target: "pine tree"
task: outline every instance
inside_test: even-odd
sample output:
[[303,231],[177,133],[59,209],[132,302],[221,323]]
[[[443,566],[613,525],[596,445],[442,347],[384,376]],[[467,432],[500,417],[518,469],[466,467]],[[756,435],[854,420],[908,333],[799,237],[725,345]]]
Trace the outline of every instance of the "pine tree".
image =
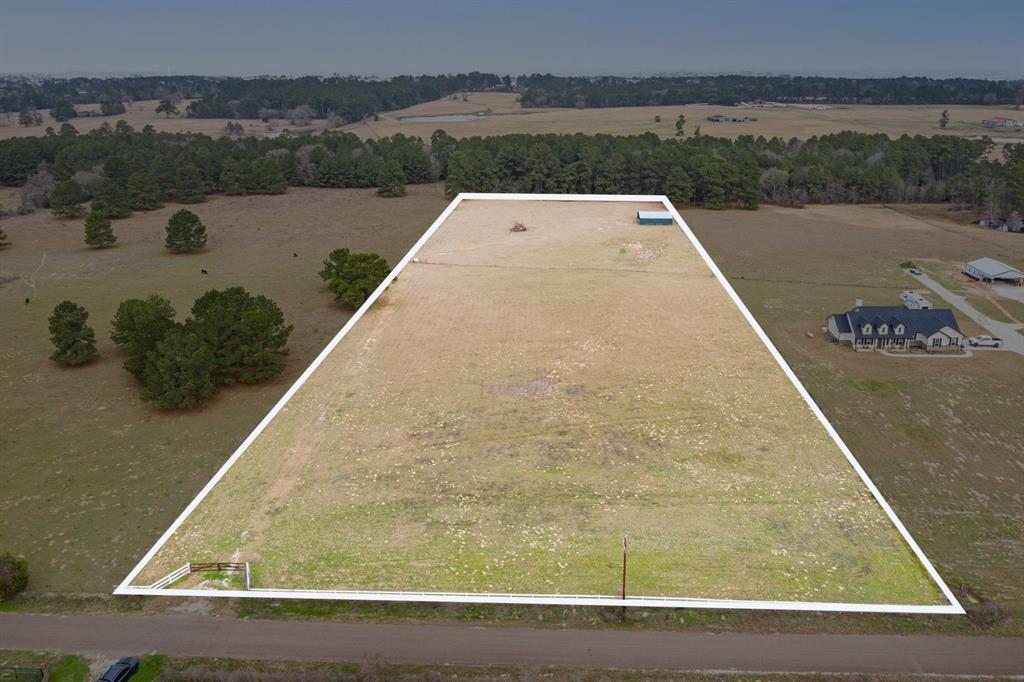
[[686,121],[684,114],[680,114],[677,119],[675,123],[675,135],[678,137],[682,137],[685,135],[684,128]]
[[178,165],[175,172],[175,197],[178,202],[187,204],[200,203],[206,200],[206,190],[202,175],[195,165],[186,162]]
[[181,209],[170,217],[166,230],[166,239],[165,244],[167,248],[175,252],[188,252],[200,249],[205,246],[207,239],[205,227],[197,215],[187,209]]
[[404,196],[406,192],[405,184],[405,178],[401,166],[397,160],[392,159],[385,164],[378,176],[378,186],[376,192],[378,196],[387,197],[391,198]]
[[87,325],[88,313],[83,307],[66,300],[56,306],[48,321],[50,337],[55,349],[49,358],[57,364],[67,366],[76,366],[84,364],[98,357],[93,329]]
[[145,299],[129,299],[121,302],[111,324],[111,339],[128,357],[124,364],[125,368],[141,381],[148,353],[155,350],[157,345],[175,325],[175,311],[169,300],[154,294]]
[[287,354],[286,342],[294,327],[285,324],[282,311],[274,302],[262,295],[254,296],[241,287],[234,287],[223,290],[210,290],[194,302],[191,318],[187,323],[188,328],[193,331],[207,344],[215,358],[214,381],[219,384],[245,383],[253,384],[280,373],[285,368],[284,358]]
[[164,206],[163,201],[164,196],[154,177],[150,173],[141,171],[130,174],[127,180],[127,191],[130,208],[134,210],[147,211],[158,209]]
[[683,168],[676,166],[670,171],[666,179],[664,192],[672,203],[681,206],[692,202],[694,195],[694,188],[693,183],[688,173]]
[[142,387],[141,395],[144,400],[156,402],[161,408],[170,409],[187,408],[200,405],[217,392],[213,377],[215,359],[212,351],[202,339],[183,325],[174,325],[156,345],[155,349],[147,353],[142,370]]
[[950,121],[950,118],[948,110],[943,110],[940,116],[939,120],[939,124],[940,128],[945,129],[948,125]]
[[346,248],[333,250],[324,262],[324,267],[318,274],[328,285],[335,297],[337,303],[350,308],[358,308],[373,292],[390,273],[390,268],[385,260],[375,253],[352,253]]
[[97,185],[91,205],[92,212],[111,219],[127,217],[131,212],[128,196],[123,186],[114,182],[109,178],[103,177]]
[[77,218],[84,214],[83,203],[86,198],[82,189],[74,180],[66,180],[58,183],[50,194],[49,201],[53,216],[68,218]]
[[87,245],[99,248],[105,248],[113,245],[116,241],[116,236],[113,232],[110,219],[95,212],[91,212],[86,216],[84,230],[84,240]]
[[252,173],[255,191],[267,194],[281,194],[286,192],[287,188],[287,182],[283,173],[279,165],[270,159],[256,159],[252,165]]
[[224,192],[229,195],[243,195],[247,193],[243,180],[242,173],[239,163],[235,159],[228,157],[222,163],[220,175],[220,185]]

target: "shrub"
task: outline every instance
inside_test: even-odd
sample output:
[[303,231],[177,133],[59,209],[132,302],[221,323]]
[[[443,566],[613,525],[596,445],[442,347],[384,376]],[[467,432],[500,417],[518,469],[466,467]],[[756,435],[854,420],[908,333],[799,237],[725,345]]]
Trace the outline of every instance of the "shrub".
[[319,274],[328,285],[334,295],[336,302],[346,307],[357,308],[363,303],[389,274],[390,268],[385,260],[375,253],[352,253],[346,248],[333,250],[324,263],[324,267]]
[[16,558],[8,552],[0,556],[0,601],[9,600],[26,588],[28,581],[28,566],[25,560]]

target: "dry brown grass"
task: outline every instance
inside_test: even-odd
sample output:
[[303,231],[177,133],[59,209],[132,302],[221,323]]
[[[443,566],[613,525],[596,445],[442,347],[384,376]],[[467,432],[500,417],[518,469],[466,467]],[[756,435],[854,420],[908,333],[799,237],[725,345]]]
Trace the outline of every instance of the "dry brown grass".
[[[470,201],[458,208],[387,293],[350,332],[135,581],[145,585],[185,561],[241,560],[254,562],[257,586],[274,588],[369,589],[614,595],[618,589],[622,535],[631,538],[630,594],[724,598],[940,604],[942,598],[862,483],[677,226],[637,226],[632,217],[641,204]],[[510,232],[517,221],[528,231]]]

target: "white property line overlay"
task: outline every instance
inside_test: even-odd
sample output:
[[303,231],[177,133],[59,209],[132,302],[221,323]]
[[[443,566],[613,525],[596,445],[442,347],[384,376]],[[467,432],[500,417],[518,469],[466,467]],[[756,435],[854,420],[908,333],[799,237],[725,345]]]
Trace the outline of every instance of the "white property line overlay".
[[[966,613],[949,588],[857,460],[838,434],[668,198],[663,195],[535,194],[460,193],[445,209],[404,257],[195,497],[114,591],[115,595],[160,595],[167,596],[423,602],[622,606],[767,610],[939,614],[962,615]],[[559,595],[299,589],[204,590],[192,589],[158,589],[130,584],[287,403],[447,219],[464,200],[510,201],[579,201],[645,203],[661,203],[670,214],[800,394],[882,508],[949,603],[945,605],[915,605],[650,597],[643,596],[623,598],[594,595]]]

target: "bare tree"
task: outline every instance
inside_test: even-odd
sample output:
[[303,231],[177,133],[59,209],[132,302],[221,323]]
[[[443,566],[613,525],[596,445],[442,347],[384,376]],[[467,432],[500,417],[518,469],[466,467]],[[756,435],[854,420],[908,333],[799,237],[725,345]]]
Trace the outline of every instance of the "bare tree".
[[20,212],[27,213],[37,208],[45,207],[48,202],[50,192],[55,188],[56,184],[51,170],[47,162],[40,162],[35,172],[28,176],[23,187],[19,189]]

